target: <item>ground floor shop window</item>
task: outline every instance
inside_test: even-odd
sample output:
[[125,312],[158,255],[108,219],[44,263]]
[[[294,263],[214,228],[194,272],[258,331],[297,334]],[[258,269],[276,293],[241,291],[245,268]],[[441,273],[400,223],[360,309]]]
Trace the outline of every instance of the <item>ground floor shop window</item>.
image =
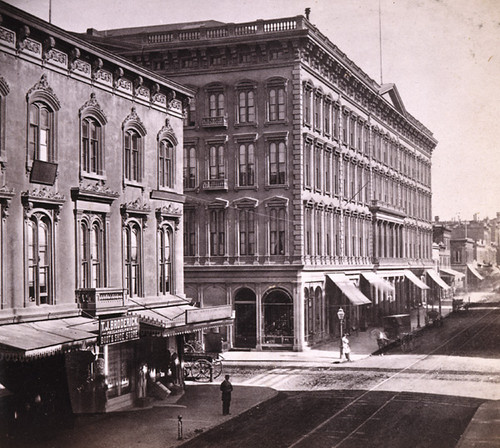
[[264,311],[264,343],[274,345],[293,345],[293,300],[286,292],[279,290],[273,290],[265,296],[263,301]]
[[108,351],[108,375],[107,379],[108,389],[108,398],[113,398],[130,393],[133,389],[133,363],[134,351],[131,344],[117,344],[115,345],[110,345]]

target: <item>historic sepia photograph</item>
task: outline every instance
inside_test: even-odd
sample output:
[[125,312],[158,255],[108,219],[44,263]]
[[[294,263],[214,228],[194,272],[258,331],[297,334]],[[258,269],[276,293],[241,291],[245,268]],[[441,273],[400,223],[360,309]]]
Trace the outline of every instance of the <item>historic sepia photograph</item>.
[[0,0],[0,444],[1,448],[496,448],[500,447],[500,148],[500,1],[496,0]]

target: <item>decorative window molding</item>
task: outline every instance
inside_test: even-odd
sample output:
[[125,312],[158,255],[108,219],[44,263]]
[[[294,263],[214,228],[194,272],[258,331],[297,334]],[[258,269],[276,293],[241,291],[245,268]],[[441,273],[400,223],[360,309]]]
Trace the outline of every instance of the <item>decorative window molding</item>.
[[97,100],[94,92],[92,92],[88,101],[79,109],[80,125],[80,177],[105,178],[105,126],[107,123],[107,118],[105,114]]
[[132,107],[131,112],[125,119],[122,124],[123,136],[123,180],[124,186],[129,185],[142,186],[144,175],[144,138],[147,132],[145,127],[138,115],[135,107]]

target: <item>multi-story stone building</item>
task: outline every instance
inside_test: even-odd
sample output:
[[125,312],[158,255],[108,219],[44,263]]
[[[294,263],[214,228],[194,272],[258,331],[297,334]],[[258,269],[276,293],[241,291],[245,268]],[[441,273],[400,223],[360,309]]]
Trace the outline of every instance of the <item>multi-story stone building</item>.
[[424,271],[432,269],[431,178],[431,155],[437,143],[431,132],[407,111],[395,84],[379,85],[305,18],[297,17],[232,24],[211,21],[103,31],[89,29],[85,39],[114,50],[139,64],[188,85],[196,92],[195,99],[185,106],[184,176],[185,210],[184,220],[186,293],[206,306],[229,304],[235,309],[235,332],[225,335],[235,347],[258,349],[285,348],[298,350],[336,335],[339,330],[337,312],[341,306],[346,312],[347,329],[380,324],[383,315],[417,312],[426,288]]
[[[174,356],[182,351],[182,334],[210,326],[231,323],[219,308],[217,318],[204,316],[184,293],[183,264],[183,125],[182,102],[193,96],[190,90],[155,73],[94,46],[46,22],[0,2],[0,247],[0,383],[20,398],[19,415],[36,401],[50,409],[67,402],[68,390],[75,411],[109,410],[131,404],[135,398],[144,398],[146,376],[149,381],[161,372],[172,375],[172,382],[182,383]],[[107,403],[100,399],[107,382]]]

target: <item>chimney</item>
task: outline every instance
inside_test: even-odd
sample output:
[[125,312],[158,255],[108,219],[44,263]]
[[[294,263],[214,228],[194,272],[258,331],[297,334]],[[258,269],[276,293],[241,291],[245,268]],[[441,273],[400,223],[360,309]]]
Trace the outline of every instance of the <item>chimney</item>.
[[311,12],[311,8],[307,7],[306,9],[305,7],[305,15],[307,20],[309,20],[310,12]]

